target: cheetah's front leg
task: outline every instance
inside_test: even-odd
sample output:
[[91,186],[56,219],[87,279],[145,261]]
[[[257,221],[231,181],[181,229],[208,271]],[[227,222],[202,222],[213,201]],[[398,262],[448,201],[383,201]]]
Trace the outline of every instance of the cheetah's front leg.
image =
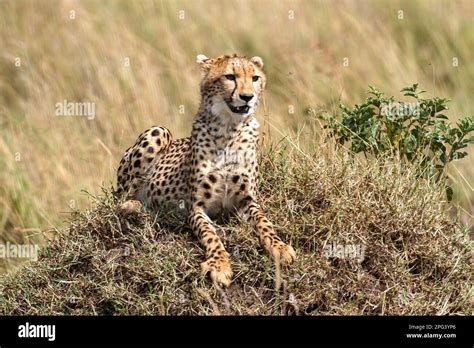
[[272,224],[265,216],[260,207],[251,196],[247,196],[244,200],[244,207],[243,212],[246,218],[255,228],[259,238],[260,243],[267,251],[272,258],[276,260],[280,260],[281,264],[288,265],[296,259],[296,254],[292,246],[283,242],[274,230]]
[[190,215],[190,224],[194,233],[199,239],[202,245],[205,249],[206,261],[201,264],[201,269],[204,274],[210,273],[211,278],[216,286],[220,285],[229,286],[232,278],[232,271],[229,259],[229,255],[225,249],[222,242],[216,233],[215,227],[210,219],[201,207],[195,205]]

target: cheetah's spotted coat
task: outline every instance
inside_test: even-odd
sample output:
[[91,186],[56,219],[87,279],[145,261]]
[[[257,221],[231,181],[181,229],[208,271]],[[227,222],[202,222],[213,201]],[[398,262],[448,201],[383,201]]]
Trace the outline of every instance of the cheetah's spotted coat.
[[189,213],[189,224],[205,249],[206,261],[201,264],[203,272],[209,273],[215,284],[229,286],[232,276],[229,256],[216,232],[216,228],[211,218],[230,211],[240,211],[255,228],[261,244],[273,258],[279,259],[282,264],[289,264],[297,257],[292,247],[282,242],[256,202],[258,168],[256,154],[258,139],[258,124],[254,113],[266,84],[262,59],[258,57],[249,59],[241,56],[221,56],[211,59],[199,54],[196,61],[200,64],[203,75],[200,87],[201,93],[201,104],[194,119],[191,137],[173,140],[169,131],[165,127],[155,126],[142,133],[134,144],[125,152],[117,172],[118,192],[126,194],[127,200],[119,209],[125,213],[133,211],[144,204],[156,211],[165,204],[183,204]]

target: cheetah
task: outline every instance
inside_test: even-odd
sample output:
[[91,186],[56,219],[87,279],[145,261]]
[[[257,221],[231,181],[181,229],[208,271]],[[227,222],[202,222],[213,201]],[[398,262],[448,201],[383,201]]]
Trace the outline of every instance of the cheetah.
[[277,234],[257,202],[258,166],[256,153],[258,144],[258,123],[254,115],[266,84],[266,77],[263,71],[263,60],[259,57],[249,58],[235,54],[209,58],[203,55],[197,55],[197,62],[201,68],[202,76],[200,84],[201,102],[192,124],[191,137],[173,140],[169,130],[160,126],[151,127],[140,135],[133,146],[127,149],[117,171],[117,192],[127,199],[118,207],[121,213],[128,214],[144,206],[155,211],[170,204],[185,210],[189,225],[205,251],[205,261],[200,264],[203,274],[209,273],[214,285],[228,287],[232,279],[230,257],[216,231],[215,218],[229,212],[238,212],[254,227],[260,243],[273,259],[278,260],[283,265],[288,265],[297,258],[293,247],[283,242]]

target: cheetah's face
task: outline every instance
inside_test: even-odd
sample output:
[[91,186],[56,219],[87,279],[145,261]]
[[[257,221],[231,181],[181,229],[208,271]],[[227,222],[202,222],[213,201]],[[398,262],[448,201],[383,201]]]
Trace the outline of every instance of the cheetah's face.
[[198,55],[197,60],[203,71],[203,78],[201,82],[201,94],[209,100],[211,112],[216,115],[227,115],[244,117],[254,113],[264,89],[266,80],[263,71],[263,60],[259,57],[254,57],[250,59],[238,56],[221,56],[214,59],[210,59],[202,55]]

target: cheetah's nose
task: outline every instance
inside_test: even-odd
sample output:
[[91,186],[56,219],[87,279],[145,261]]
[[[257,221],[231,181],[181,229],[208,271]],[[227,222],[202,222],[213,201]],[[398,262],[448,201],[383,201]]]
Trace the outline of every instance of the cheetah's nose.
[[241,99],[246,102],[248,102],[252,100],[254,96],[254,94],[249,93],[239,94],[240,99]]

